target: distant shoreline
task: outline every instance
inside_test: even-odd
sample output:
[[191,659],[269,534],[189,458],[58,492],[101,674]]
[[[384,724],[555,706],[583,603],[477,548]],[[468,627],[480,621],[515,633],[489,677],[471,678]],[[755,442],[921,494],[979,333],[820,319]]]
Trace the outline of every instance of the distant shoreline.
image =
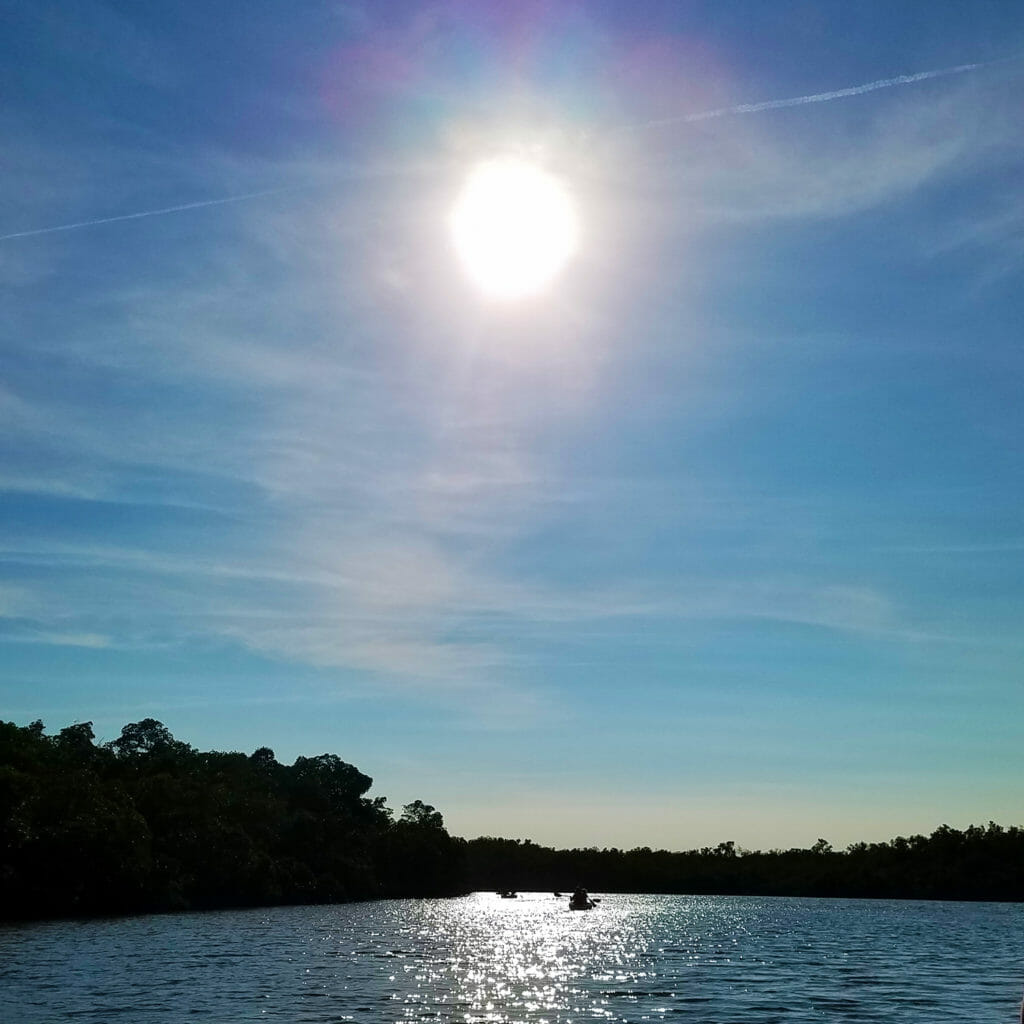
[[579,884],[596,893],[1001,902],[1024,903],[1024,829],[992,823],[958,830],[943,824],[932,833],[834,849],[822,838],[809,849],[746,851],[730,841],[697,850],[674,852],[646,848],[557,850],[528,841],[488,837],[467,840],[449,835],[439,810],[417,799],[396,816],[381,797],[367,797],[373,779],[333,754],[297,758],[291,766],[280,764],[267,746],[248,754],[198,751],[173,737],[159,721],[147,719],[125,726],[119,739],[97,747],[90,723],[79,723],[49,737],[42,723],[0,725],[0,919],[24,921],[162,912],[318,905],[407,897],[429,898],[483,891],[571,892]]

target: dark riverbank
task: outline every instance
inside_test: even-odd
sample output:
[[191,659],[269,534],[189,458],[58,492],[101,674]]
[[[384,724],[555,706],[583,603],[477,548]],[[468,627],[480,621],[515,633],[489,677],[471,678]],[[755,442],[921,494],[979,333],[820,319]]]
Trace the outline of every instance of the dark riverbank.
[[468,843],[468,866],[473,889],[566,890],[580,880],[596,892],[994,901],[1024,902],[1024,829],[991,824],[959,830],[942,825],[929,836],[898,837],[885,843],[857,843],[837,852],[822,839],[810,849],[745,851],[726,841],[716,847],[687,851],[595,849],[555,850],[516,840],[481,838]]
[[1024,901],[1024,829],[989,824],[960,831],[943,825],[931,834],[834,850],[822,839],[810,849],[744,851],[730,842],[687,852],[604,849],[555,850],[526,841],[486,837],[467,841],[448,834],[439,811],[417,799],[396,816],[381,797],[367,797],[372,779],[331,753],[281,765],[268,747],[246,754],[198,751],[173,737],[161,723],[149,719],[126,726],[118,740],[97,747],[90,723],[74,725],[48,737],[42,724],[0,723],[0,918],[31,918],[335,902],[394,897],[455,895],[477,889],[563,891],[582,883],[599,892],[813,896]]

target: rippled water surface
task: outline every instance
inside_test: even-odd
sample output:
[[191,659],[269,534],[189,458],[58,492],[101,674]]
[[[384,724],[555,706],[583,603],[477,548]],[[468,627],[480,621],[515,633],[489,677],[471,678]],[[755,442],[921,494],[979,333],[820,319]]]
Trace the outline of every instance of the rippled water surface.
[[515,901],[480,893],[463,899],[310,907],[23,925],[0,929],[0,1021],[38,1024],[63,1020],[136,1022],[205,1021],[369,1022],[384,1021],[536,1022],[680,1020],[700,1024],[847,1021],[1015,1021],[1024,970],[1024,907],[1016,905],[608,895],[590,912],[569,912],[566,901],[547,894],[525,894]]

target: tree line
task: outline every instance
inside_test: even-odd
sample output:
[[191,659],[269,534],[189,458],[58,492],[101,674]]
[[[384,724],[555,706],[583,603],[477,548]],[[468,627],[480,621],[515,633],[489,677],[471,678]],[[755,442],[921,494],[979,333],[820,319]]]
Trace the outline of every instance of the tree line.
[[1024,829],[991,823],[959,830],[943,824],[928,836],[898,837],[888,842],[856,843],[839,852],[821,838],[811,848],[775,849],[766,852],[745,850],[727,841],[715,847],[679,852],[643,848],[555,850],[526,841],[484,837],[468,843],[468,863],[472,888],[485,888],[563,891],[581,885],[598,892],[975,900],[1024,901]]
[[449,835],[436,808],[416,799],[396,818],[382,797],[367,797],[373,780],[333,754],[299,758],[290,766],[280,764],[267,746],[247,754],[200,751],[176,739],[161,722],[149,719],[124,726],[119,739],[97,746],[91,723],[74,724],[49,737],[40,721],[24,727],[0,721],[0,917],[40,917],[342,901],[382,897],[451,895],[465,890],[465,844]]
[[478,890],[564,891],[582,885],[599,892],[625,892],[992,900],[1024,901],[1024,829],[993,824],[959,830],[943,825],[931,833],[835,850],[822,838],[809,849],[747,851],[730,842],[691,851],[547,848],[526,840],[483,837],[469,841],[448,835],[441,812],[417,799],[395,816],[383,797],[368,797],[372,779],[333,754],[297,758],[291,766],[279,763],[270,747],[249,753],[202,752],[175,738],[161,722],[147,719],[124,726],[118,739],[98,745],[90,722],[71,725],[51,737],[39,721],[26,726],[0,721],[0,917],[27,918],[452,895]]

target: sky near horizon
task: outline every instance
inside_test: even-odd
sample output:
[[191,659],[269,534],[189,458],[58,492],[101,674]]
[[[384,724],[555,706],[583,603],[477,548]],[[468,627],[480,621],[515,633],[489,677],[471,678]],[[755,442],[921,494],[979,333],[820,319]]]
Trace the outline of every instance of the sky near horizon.
[[[453,834],[518,836],[551,845],[691,848],[731,839],[748,849],[872,840],[975,822],[1024,823],[1024,400],[1024,101],[1024,5],[1007,2],[404,2],[194,4],[43,0],[2,3],[0,133],[0,719],[59,727],[90,719],[101,740],[148,716],[200,749],[274,749],[280,761],[332,751],[367,773],[394,808],[418,798],[438,806]],[[540,294],[501,302],[477,291],[453,252],[450,211],[474,165],[511,151],[563,182],[579,221],[575,255]]]

